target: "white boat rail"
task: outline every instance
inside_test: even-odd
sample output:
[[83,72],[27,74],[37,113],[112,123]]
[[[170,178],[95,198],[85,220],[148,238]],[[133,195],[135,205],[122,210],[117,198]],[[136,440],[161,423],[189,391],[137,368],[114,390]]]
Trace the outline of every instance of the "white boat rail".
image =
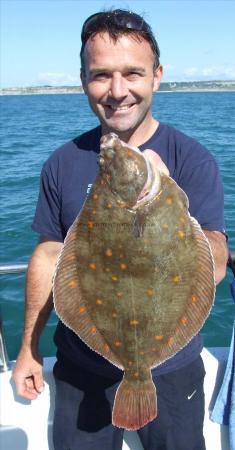
[[1,275],[8,274],[18,273],[22,273],[27,271],[28,265],[27,263],[22,263],[20,264],[1,264],[0,267],[0,273]]

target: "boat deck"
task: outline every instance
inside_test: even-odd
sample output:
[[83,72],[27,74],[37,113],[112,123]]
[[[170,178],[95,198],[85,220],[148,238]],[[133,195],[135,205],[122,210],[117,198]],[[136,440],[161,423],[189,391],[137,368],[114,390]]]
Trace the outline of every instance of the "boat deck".
[[[45,375],[45,390],[36,401],[28,401],[21,398],[16,394],[14,385],[11,379],[11,369],[0,374],[0,395],[1,399],[0,420],[0,446],[2,449],[33,450],[37,449],[44,450],[53,450],[52,435],[52,425],[54,405],[54,382],[52,372],[55,358],[44,358]],[[222,347],[220,348],[204,348],[202,354],[206,369],[205,385],[206,407],[206,412],[204,426],[204,432],[207,450],[230,450],[227,427],[221,426],[210,421],[209,416],[209,412],[213,404],[219,389],[224,372],[229,349]],[[125,432],[123,446],[123,450],[143,450],[136,432]]]

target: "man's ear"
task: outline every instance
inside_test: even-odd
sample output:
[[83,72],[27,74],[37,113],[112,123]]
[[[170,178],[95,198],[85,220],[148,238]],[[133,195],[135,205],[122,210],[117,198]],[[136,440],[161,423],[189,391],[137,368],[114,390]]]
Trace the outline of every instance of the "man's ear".
[[153,88],[153,92],[156,92],[159,88],[160,84],[163,74],[163,66],[160,64],[154,71],[154,79]]
[[83,89],[85,94],[87,94],[86,80],[86,76],[84,71],[82,68],[80,71],[80,77]]

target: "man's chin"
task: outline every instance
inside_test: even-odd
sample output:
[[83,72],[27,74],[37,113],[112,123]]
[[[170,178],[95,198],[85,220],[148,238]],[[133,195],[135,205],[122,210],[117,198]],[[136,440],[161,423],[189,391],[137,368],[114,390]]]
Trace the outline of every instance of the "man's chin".
[[113,132],[119,135],[122,134],[127,134],[132,133],[134,129],[133,124],[128,125],[127,123],[123,124],[121,123],[117,123],[110,121],[106,122],[102,122],[102,129],[104,133],[105,134],[111,132]]

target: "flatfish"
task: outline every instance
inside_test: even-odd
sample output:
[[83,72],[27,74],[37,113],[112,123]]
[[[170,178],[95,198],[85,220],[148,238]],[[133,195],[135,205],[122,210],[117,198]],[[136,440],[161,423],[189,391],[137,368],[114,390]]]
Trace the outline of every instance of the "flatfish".
[[81,211],[69,230],[56,269],[53,288],[55,309],[62,322],[71,329],[92,349],[125,372],[116,394],[112,415],[112,422],[116,426],[131,430],[139,429],[157,416],[156,388],[152,380],[151,370],[181,350],[202,327],[213,304],[215,289],[213,259],[209,243],[196,220],[189,215],[187,196],[172,178],[154,168],[149,158],[137,148],[125,144],[113,132],[102,137],[99,158],[99,173]]

